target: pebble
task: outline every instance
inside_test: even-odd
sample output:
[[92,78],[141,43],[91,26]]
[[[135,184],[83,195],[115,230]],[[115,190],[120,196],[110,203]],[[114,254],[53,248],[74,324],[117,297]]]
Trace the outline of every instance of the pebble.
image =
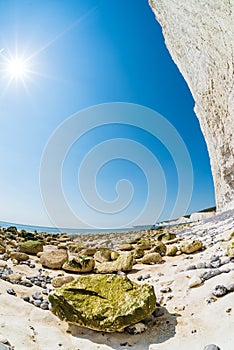
[[227,290],[230,294],[230,292],[234,292],[234,283],[231,284],[227,286]]
[[35,305],[36,307],[40,307],[42,303],[42,301],[40,300],[34,300],[32,301],[33,305]]
[[127,327],[126,330],[129,334],[134,335],[142,333],[146,331],[147,330],[147,326],[144,323],[140,322],[132,326]]
[[44,301],[43,301],[40,306],[41,309],[45,310],[49,310],[49,303]]
[[217,345],[211,344],[206,346],[205,346],[203,350],[221,350]]
[[153,313],[154,318],[155,317],[159,317],[164,315],[164,309],[161,307],[157,307]]
[[42,302],[43,298],[43,297],[40,292],[35,292],[32,294],[32,298],[35,300],[41,300]]
[[197,268],[196,265],[189,265],[186,269],[187,271],[191,270],[195,270]]
[[29,302],[30,302],[30,297],[28,296],[24,296],[23,299],[24,301]]
[[163,287],[164,288],[160,289],[160,292],[165,293],[173,292],[172,291],[170,287]]
[[200,277],[198,276],[193,276],[189,282],[188,287],[191,288],[198,286],[202,284],[202,281]]
[[213,295],[217,297],[221,297],[227,294],[228,292],[227,288],[223,285],[217,285],[212,292]]
[[197,269],[205,269],[206,267],[206,263],[202,262],[197,264]]
[[13,290],[15,289],[9,288],[6,290],[8,294],[16,296],[17,295],[15,291]]

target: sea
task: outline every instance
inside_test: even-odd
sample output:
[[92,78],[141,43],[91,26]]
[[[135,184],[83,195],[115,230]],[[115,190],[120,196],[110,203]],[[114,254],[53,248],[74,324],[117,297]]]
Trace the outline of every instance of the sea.
[[10,222],[0,221],[0,227],[6,228],[10,226],[16,226],[19,231],[23,229],[27,231],[28,232],[33,232],[37,231],[38,232],[59,233],[74,234],[91,233],[96,234],[101,233],[99,234],[103,233],[120,232],[118,233],[125,232],[133,231],[146,230],[153,227],[151,226],[153,225],[137,226],[124,228],[106,229],[84,229],[78,228],[80,229],[62,228],[52,227],[40,226],[36,226],[23,224],[19,224]]

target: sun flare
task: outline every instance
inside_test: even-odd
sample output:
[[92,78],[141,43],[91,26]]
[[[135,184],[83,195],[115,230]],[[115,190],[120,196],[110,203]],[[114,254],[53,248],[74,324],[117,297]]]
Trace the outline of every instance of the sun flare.
[[7,62],[6,69],[7,73],[9,74],[12,79],[22,79],[26,77],[27,73],[27,65],[25,61],[19,58],[12,58]]

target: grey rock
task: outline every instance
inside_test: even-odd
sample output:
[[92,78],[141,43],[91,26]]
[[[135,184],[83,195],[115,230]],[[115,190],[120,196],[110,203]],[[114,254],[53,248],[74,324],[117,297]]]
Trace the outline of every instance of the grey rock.
[[8,294],[16,296],[17,295],[15,291],[13,290],[15,289],[9,288],[6,290]]
[[211,262],[210,265],[212,268],[217,268],[221,266],[221,260],[219,259],[216,260]]
[[213,344],[212,344],[205,346],[203,350],[221,350],[219,347]]
[[222,273],[221,272],[219,269],[214,269],[216,270],[211,270],[202,274],[200,277],[202,281],[204,281],[216,276]]
[[43,300],[43,297],[40,292],[35,292],[32,294],[32,298],[35,300]]
[[234,283],[231,284],[227,286],[227,290],[230,294],[230,292],[234,292]]
[[42,303],[42,301],[40,300],[33,300],[33,305],[37,306],[35,307],[40,307]]
[[142,333],[146,331],[147,330],[147,326],[144,323],[140,322],[132,326],[127,327],[126,330],[129,334],[134,335]]
[[157,307],[153,313],[154,318],[155,317],[159,317],[164,315],[164,309],[161,307]]
[[228,290],[227,292],[227,288],[223,285],[217,285],[212,292],[213,295],[217,297],[221,297],[227,294]]
[[202,262],[197,264],[197,269],[202,269],[206,268],[206,263]]

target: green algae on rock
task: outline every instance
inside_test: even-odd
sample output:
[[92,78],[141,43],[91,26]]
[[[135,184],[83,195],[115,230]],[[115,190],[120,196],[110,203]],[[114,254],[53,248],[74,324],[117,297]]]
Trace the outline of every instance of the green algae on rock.
[[133,256],[131,252],[125,252],[121,254],[120,254],[117,259],[113,261],[100,263],[96,263],[96,265],[95,266],[98,273],[110,273],[119,271],[128,272],[126,271],[131,271],[133,266],[134,261]]
[[192,240],[194,241],[185,241],[180,245],[180,249],[182,253],[190,254],[200,250],[203,248],[203,243],[201,241],[197,240]]
[[156,305],[156,297],[154,291],[153,286],[146,284],[140,285],[131,281],[125,276],[114,275],[108,274],[104,275],[100,274],[91,274],[93,275],[82,276],[70,283],[64,285],[60,288],[54,290],[49,296],[49,300],[51,304],[51,311],[62,320],[75,324],[79,326],[83,326],[95,330],[108,332],[123,331],[127,326],[132,325],[150,316],[155,309]]
[[80,273],[91,272],[93,269],[95,265],[95,262],[93,258],[88,256],[82,256],[78,255],[80,256],[70,256],[68,260],[66,260],[62,266],[62,269],[69,272]]
[[19,248],[20,252],[22,252],[28,254],[36,255],[38,253],[43,251],[43,243],[41,241],[27,240],[29,241],[22,242],[19,244]]

